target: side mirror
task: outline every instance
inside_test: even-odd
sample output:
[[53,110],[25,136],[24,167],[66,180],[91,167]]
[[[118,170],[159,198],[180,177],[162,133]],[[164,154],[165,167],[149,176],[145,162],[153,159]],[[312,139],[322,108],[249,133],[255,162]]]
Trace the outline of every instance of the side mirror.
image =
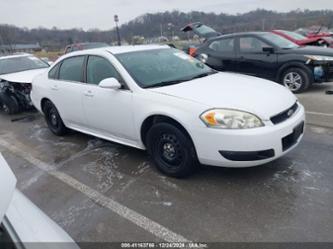
[[108,89],[112,89],[116,90],[121,88],[122,86],[116,78],[107,78],[103,80],[99,83],[99,87]]
[[275,52],[273,47],[263,47],[262,51],[263,49],[263,52],[270,54],[273,54]]

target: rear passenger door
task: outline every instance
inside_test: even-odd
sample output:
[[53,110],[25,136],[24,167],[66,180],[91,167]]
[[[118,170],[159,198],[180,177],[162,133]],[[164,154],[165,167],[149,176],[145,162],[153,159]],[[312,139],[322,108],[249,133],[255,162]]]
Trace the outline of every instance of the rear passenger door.
[[236,71],[236,65],[237,65],[235,60],[236,55],[235,48],[235,42],[233,37],[227,37],[210,42],[207,48],[207,53],[208,57],[207,64],[213,68],[217,70],[224,71]]
[[52,101],[55,105],[65,123],[70,125],[76,127],[82,126],[85,122],[83,110],[82,105],[82,92],[84,84],[83,71],[83,67],[85,60],[85,56],[76,56],[65,59],[58,65],[54,67],[57,71],[50,70],[51,76],[49,73],[50,83],[50,89]]

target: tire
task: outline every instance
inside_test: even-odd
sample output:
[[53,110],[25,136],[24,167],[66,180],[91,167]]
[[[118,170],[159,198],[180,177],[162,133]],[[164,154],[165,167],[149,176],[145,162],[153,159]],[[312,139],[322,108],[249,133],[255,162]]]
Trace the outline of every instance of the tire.
[[43,111],[45,115],[45,119],[49,128],[51,131],[53,133],[58,136],[60,136],[65,135],[68,131],[67,127],[64,124],[55,106],[49,101],[48,101],[44,104]]
[[166,175],[178,178],[182,178],[190,175],[194,172],[197,167],[198,163],[196,154],[194,146],[191,140],[188,135],[175,126],[171,124],[167,123],[157,123],[151,127],[146,136],[147,146],[148,151],[152,158],[158,170]]
[[282,73],[281,78],[281,83],[290,90],[294,93],[299,93],[303,92],[308,89],[312,82],[309,72],[305,69],[294,67],[288,69]]
[[0,96],[1,109],[7,114],[11,115],[14,114],[18,113],[20,111],[20,107],[18,101],[15,97],[16,96],[10,95],[12,94],[9,95],[5,93],[1,93]]

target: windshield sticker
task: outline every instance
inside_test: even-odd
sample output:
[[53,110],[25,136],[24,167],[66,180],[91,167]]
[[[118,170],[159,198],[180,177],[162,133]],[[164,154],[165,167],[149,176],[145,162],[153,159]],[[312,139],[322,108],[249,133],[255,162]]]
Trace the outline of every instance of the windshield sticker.
[[193,58],[184,53],[176,52],[178,53],[175,53],[173,54],[180,58],[184,60],[190,60]]

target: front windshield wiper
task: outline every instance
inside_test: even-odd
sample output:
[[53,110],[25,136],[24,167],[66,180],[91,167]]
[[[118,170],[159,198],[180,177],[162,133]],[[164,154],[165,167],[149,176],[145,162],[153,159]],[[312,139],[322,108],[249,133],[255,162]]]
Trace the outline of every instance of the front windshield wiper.
[[191,80],[205,77],[216,73],[218,72],[215,70],[213,70],[211,71],[199,74],[194,76],[187,80]]
[[151,85],[145,86],[142,88],[151,88],[160,87],[172,85],[177,84],[188,80],[180,79],[182,80],[177,80],[165,81],[156,83]]
[[167,81],[159,82],[148,86],[142,87],[145,88],[151,88],[167,86],[176,84],[188,81],[195,79],[204,77],[217,73],[216,69],[211,71],[207,72],[196,75],[189,78],[176,80]]

